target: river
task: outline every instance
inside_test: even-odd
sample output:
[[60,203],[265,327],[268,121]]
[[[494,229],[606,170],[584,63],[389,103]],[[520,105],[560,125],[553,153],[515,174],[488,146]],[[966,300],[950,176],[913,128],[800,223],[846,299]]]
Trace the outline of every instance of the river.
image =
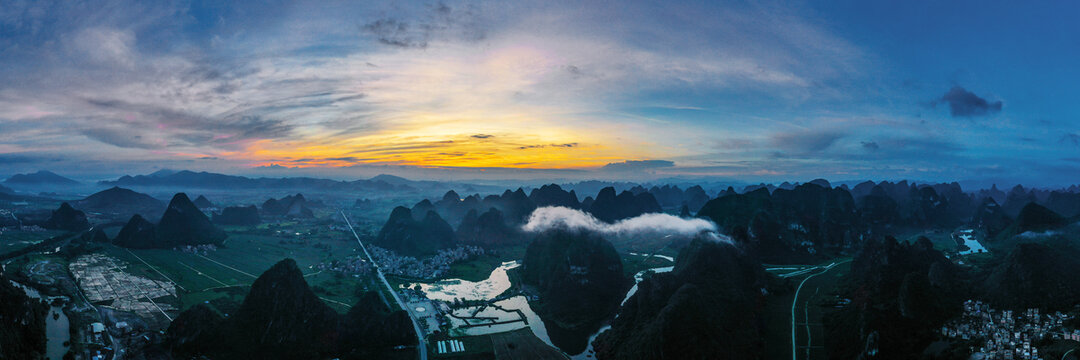
[[[673,266],[671,267],[667,267],[655,268],[639,272],[634,276],[635,284],[629,290],[620,304],[620,307],[634,295],[638,289],[638,285],[643,279],[646,272],[651,270],[655,273],[661,273],[673,271]],[[582,353],[575,355],[570,355],[573,360],[590,359],[593,352],[593,348],[592,344],[599,335],[612,327],[609,325],[605,325],[589,337],[587,348]]]
[[[70,340],[69,321],[61,306],[50,306],[50,309],[46,319],[47,348],[46,355],[49,359],[57,360],[62,359],[63,355],[67,353],[69,347],[64,344]],[[22,289],[27,296],[36,299],[42,298],[38,291],[30,287],[12,281],[12,284]]]
[[[420,283],[408,284],[409,288],[418,285],[429,299],[451,302],[455,299],[461,298],[468,300],[488,300],[493,299],[510,288],[510,282],[507,271],[521,265],[518,261],[509,261],[494,269],[487,279],[477,282],[473,282],[460,279],[450,279],[442,280],[432,283]],[[510,298],[496,302],[495,305],[511,310],[516,309],[521,310],[528,320],[528,326],[535,336],[547,344],[558,349],[552,342],[543,321],[533,311],[524,296],[515,296]],[[519,329],[527,325],[520,323],[516,323],[454,330],[453,335],[478,335],[503,332]],[[569,355],[572,359],[589,359],[592,352],[592,342],[599,334],[608,329],[610,325],[605,325],[589,337],[587,349],[579,354]],[[638,290],[638,285],[647,270],[634,274],[635,285],[629,289],[622,302],[623,304]],[[673,266],[649,269],[657,273],[672,271]],[[483,316],[500,316],[492,309],[480,314]],[[671,258],[655,255],[674,261]]]

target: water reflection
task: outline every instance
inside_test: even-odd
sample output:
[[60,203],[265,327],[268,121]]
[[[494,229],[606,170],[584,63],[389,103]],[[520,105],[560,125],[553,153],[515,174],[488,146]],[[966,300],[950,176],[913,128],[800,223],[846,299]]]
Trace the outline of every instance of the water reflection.
[[[46,356],[51,359],[61,359],[68,350],[68,346],[64,344],[70,340],[70,335],[69,328],[70,324],[68,318],[60,306],[50,306],[50,310],[46,317],[46,331],[47,339]],[[11,281],[13,285],[23,290],[28,297],[35,299],[42,299],[41,294],[36,290],[27,286]]]
[[[635,283],[628,292],[620,304],[620,307],[634,295],[638,289],[639,283],[643,280],[646,273],[650,271],[654,273],[663,273],[672,271],[674,267],[663,267],[659,268],[655,268],[639,272],[634,277]],[[612,327],[609,325],[605,325],[588,337],[587,346],[583,352],[571,356],[571,358],[577,360],[589,358],[594,351],[592,344],[599,335]]]
[[[520,322],[481,326],[463,327],[471,322],[451,316],[451,324],[455,327],[449,332],[453,336],[463,336],[480,335],[505,332],[527,327],[543,342],[568,354],[574,359],[587,359],[592,352],[592,343],[598,335],[611,327],[605,324],[594,332],[586,331],[576,331],[565,329],[552,322],[546,321],[534,312],[525,297],[518,295],[493,303],[506,311],[491,307],[468,307],[454,310],[453,314],[458,317],[480,316],[494,318],[498,321],[517,319],[521,316],[513,310],[520,310],[525,317],[528,323]],[[419,286],[429,299],[450,302],[456,299],[473,300],[493,300],[511,287],[507,271],[521,265],[518,261],[509,261],[494,269],[488,278],[482,281],[475,282],[458,279],[448,279],[430,283],[419,283],[407,284],[410,288]],[[634,275],[635,283],[628,291],[620,305],[624,304],[638,289],[638,284],[648,271],[659,273],[672,271],[673,267],[669,266],[642,271]]]
[[487,279],[479,282],[474,282],[458,279],[450,279],[442,280],[432,283],[421,283],[409,284],[408,287],[420,286],[422,291],[427,295],[429,299],[451,302],[455,299],[474,300],[490,300],[509,289],[511,284],[508,276],[507,271],[521,265],[516,260],[503,263],[493,271]]
[[967,246],[969,250],[960,251],[959,254],[962,255],[985,252],[988,251],[982,245],[975,237],[972,229],[968,229],[959,231],[958,238],[963,241],[963,245]]

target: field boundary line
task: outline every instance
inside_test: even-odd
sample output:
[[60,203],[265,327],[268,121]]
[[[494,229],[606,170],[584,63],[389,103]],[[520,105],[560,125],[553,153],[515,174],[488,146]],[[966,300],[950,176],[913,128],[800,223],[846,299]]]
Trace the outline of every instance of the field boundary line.
[[165,278],[175,286],[186,292],[188,290],[183,287],[173,280],[159,271],[157,268],[151,265],[133,252],[126,248],[123,249],[126,251],[137,259],[160,275]]
[[[177,263],[193,271],[198,275],[201,275],[206,277],[222,285],[223,286],[227,286],[229,285],[225,283],[212,277],[205,273],[183,262],[178,260]],[[207,289],[202,289],[204,290],[200,290],[200,291],[204,291]]]
[[219,262],[202,255],[198,254],[194,254],[199,257],[207,260],[224,267],[240,273],[248,276],[257,279],[258,277],[249,273],[240,270],[228,265]]

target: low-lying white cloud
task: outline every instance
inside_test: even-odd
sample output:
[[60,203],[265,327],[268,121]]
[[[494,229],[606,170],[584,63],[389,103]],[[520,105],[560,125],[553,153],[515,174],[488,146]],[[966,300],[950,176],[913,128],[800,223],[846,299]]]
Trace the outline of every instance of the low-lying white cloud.
[[1027,231],[1016,235],[1021,238],[1029,239],[1044,238],[1056,236],[1060,234],[1059,232],[1050,230],[1041,232],[1033,231]]
[[563,207],[542,207],[535,210],[530,216],[528,222],[521,228],[529,232],[539,232],[554,228],[565,228],[579,230],[587,230],[620,236],[633,236],[642,234],[671,235],[692,237],[704,233],[714,240],[727,241],[725,236],[717,234],[718,226],[710,220],[696,218],[688,219],[661,213],[644,214],[639,216],[618,221],[614,223],[606,223],[582,211]]

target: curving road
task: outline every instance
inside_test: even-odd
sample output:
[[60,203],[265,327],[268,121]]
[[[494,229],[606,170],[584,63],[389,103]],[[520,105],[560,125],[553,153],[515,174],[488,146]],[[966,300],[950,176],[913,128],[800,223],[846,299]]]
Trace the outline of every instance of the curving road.
[[[795,293],[791,309],[791,327],[792,337],[791,341],[792,347],[792,360],[797,360],[797,339],[796,316],[796,307],[800,292],[804,284],[813,277],[826,273],[835,266],[846,263],[852,260],[846,260],[841,262],[835,262],[823,267],[819,266],[809,269],[807,269],[807,272],[822,269],[824,270],[810,275],[801,281]],[[806,346],[810,346],[809,342]]]
[[342,209],[341,213],[346,222],[368,260],[375,268],[377,275],[380,280],[387,288],[392,295],[399,306],[406,311],[409,316],[415,331],[418,338],[418,351],[420,360],[427,360],[427,348],[425,339],[422,331],[412,313],[405,305],[393,287],[389,284],[379,266],[374,261],[370,254],[362,243],[358,235]]

